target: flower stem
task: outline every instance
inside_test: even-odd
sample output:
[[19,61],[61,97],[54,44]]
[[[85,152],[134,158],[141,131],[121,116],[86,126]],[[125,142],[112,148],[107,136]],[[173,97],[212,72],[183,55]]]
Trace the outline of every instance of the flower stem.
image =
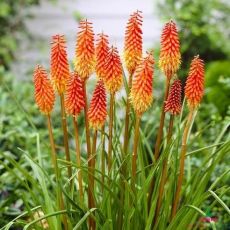
[[105,172],[105,126],[103,126],[101,132],[101,141],[102,145],[101,154],[101,170],[102,176],[101,175],[102,184],[101,182],[102,186],[102,194],[104,190]]
[[83,183],[81,167],[81,161],[80,144],[79,137],[78,126],[77,121],[75,116],[73,116],[73,120],[75,136],[76,152],[76,158],[77,166],[79,171],[78,174],[78,179],[79,189],[80,201],[82,205],[83,203]]
[[[129,131],[129,127],[130,107],[129,93],[131,88],[132,82],[132,74],[130,74],[129,77],[128,85],[127,100],[126,106],[125,121],[125,125],[124,140],[124,144],[123,148],[124,150],[124,154],[123,158],[125,158],[126,153],[127,155],[127,151],[129,140],[129,134],[128,136]],[[125,169],[125,166],[124,167]]]
[[[90,181],[90,164],[91,152],[90,135],[89,125],[88,116],[88,103],[86,89],[86,80],[84,80],[83,83],[83,89],[85,104],[84,110],[85,116],[85,121],[86,139],[87,149],[88,167],[88,208],[90,209],[91,205],[92,206],[91,202],[93,198],[92,197],[91,189],[89,185]],[[89,218],[89,227],[91,227],[92,220],[93,219]]]
[[192,122],[194,111],[194,109],[191,109],[188,116],[185,128],[183,133],[182,140],[181,154],[180,159],[179,174],[177,183],[177,187],[173,204],[172,209],[171,215],[171,219],[173,219],[176,214],[177,208],[179,202],[183,179],[184,173],[184,168],[185,160],[187,145],[187,141],[188,135]]
[[[51,147],[51,153],[52,161],[54,169],[56,179],[57,183],[57,201],[59,209],[60,210],[64,210],[64,203],[62,195],[62,192],[60,186],[60,173],[58,169],[57,156],[55,148],[54,138],[53,135],[51,121],[50,115],[48,113],[47,118],[47,123],[49,134],[50,143]],[[66,215],[63,215],[63,219],[64,229],[67,230],[68,228],[67,218]]]
[[[125,187],[124,178],[126,177],[127,171],[127,163],[125,159],[126,159],[128,146],[129,144],[129,127],[130,109],[130,104],[129,95],[132,84],[132,73],[130,73],[128,81],[127,100],[126,104],[125,123],[124,140],[124,144],[122,153],[122,157],[121,176],[121,188],[122,188],[120,192],[120,200],[122,204],[124,203],[124,199]],[[120,209],[118,215],[118,219],[117,224],[118,222],[118,228],[120,229],[122,228],[123,218],[123,209]]]
[[[95,172],[96,154],[96,150],[97,134],[97,130],[95,130],[94,133],[93,138],[92,151],[90,159],[89,177],[89,185],[91,196],[90,205],[90,209],[94,208],[95,207],[94,192],[94,185],[95,181],[94,180]],[[90,218],[90,224],[89,229],[93,229],[92,230],[96,229],[96,223],[94,219],[92,218]]]
[[134,141],[133,151],[132,158],[132,172],[131,185],[134,192],[135,190],[136,175],[137,163],[137,152],[138,148],[139,132],[140,118],[141,117],[137,115],[136,118],[135,126]]
[[157,138],[155,146],[155,153],[154,151],[155,159],[157,160],[159,156],[160,151],[160,147],[163,134],[163,130],[165,117],[165,113],[164,109],[165,107],[165,103],[168,97],[169,91],[170,81],[168,77],[166,80],[166,87],[164,97],[164,101],[162,107],[160,122],[159,130],[158,131]]
[[114,119],[113,117],[114,113],[113,115],[114,107],[113,109],[114,105],[114,97],[115,97],[114,93],[111,93],[110,96],[110,102],[109,119],[109,137],[108,154],[108,172],[110,173],[112,165],[112,143],[113,127],[113,119]]
[[[163,162],[163,166],[161,179],[159,189],[159,193],[156,208],[155,215],[153,223],[153,226],[156,226],[158,217],[159,215],[162,202],[163,195],[164,191],[164,187],[166,182],[167,176],[167,155]],[[172,135],[174,119],[174,115],[171,115],[170,118],[168,131],[167,138],[167,145],[168,145],[171,139]]]
[[[66,159],[67,162],[70,163],[70,155],[69,151],[68,134],[67,127],[66,116],[64,104],[64,94],[62,94],[64,93],[60,94],[61,111],[62,122],[62,126],[64,138],[64,144]],[[70,164],[69,163],[67,167],[68,171],[68,178],[71,179],[72,175],[72,169]],[[71,192],[72,184],[72,179],[70,182],[70,190]]]

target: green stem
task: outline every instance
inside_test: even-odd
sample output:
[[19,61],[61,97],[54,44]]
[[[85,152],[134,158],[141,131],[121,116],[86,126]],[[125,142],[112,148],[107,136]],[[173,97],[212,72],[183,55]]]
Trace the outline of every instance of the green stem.
[[188,135],[192,121],[193,117],[194,109],[191,109],[188,116],[185,128],[183,134],[182,141],[181,154],[180,159],[179,174],[177,183],[177,187],[173,204],[172,209],[171,215],[171,219],[173,219],[176,214],[177,208],[179,202],[183,179],[184,173],[184,168],[185,160],[187,145],[187,141]]
[[113,118],[114,120],[113,114],[114,100],[115,96],[114,93],[111,93],[110,96],[110,102],[109,119],[109,136],[108,153],[108,172],[110,173],[112,165],[112,143],[113,127]]
[[[72,169],[70,163],[69,165],[70,161],[69,145],[68,140],[68,134],[67,127],[66,116],[64,104],[64,95],[62,94],[60,94],[61,111],[62,125],[64,140],[64,144],[66,160],[68,163],[67,170],[68,168],[68,178],[71,179],[72,175]],[[70,192],[71,190],[72,184],[72,180],[70,180]]]
[[101,157],[101,170],[102,176],[101,175],[102,184],[101,182],[102,186],[102,194],[104,190],[105,173],[105,126],[103,126],[101,132],[101,140],[102,144]]
[[[89,177],[89,185],[91,193],[90,209],[94,208],[95,206],[95,202],[94,195],[95,197],[94,191],[95,179],[94,181],[95,172],[96,154],[96,150],[97,134],[97,130],[95,130],[93,137],[92,151],[90,159],[90,165],[89,172],[90,176]],[[93,218],[89,218],[89,220],[90,224],[89,229],[93,229],[92,230],[96,229],[96,223],[94,219]]]
[[[163,166],[161,179],[159,189],[159,193],[156,208],[155,215],[153,223],[153,226],[156,226],[162,203],[163,195],[164,191],[164,187],[166,183],[167,175],[167,170],[168,172],[167,165],[167,155],[163,162]],[[167,145],[168,145],[171,139],[172,135],[174,119],[174,117],[172,114],[170,117],[168,132],[167,137]]]
[[161,143],[162,138],[163,134],[164,123],[165,117],[165,110],[164,112],[165,107],[165,103],[168,97],[170,82],[169,78],[167,78],[166,81],[166,87],[164,97],[164,101],[162,107],[161,115],[160,120],[160,124],[157,136],[157,138],[155,146],[155,153],[154,151],[155,159],[157,160],[159,156]]
[[141,116],[136,115],[135,131],[134,136],[134,142],[132,158],[132,174],[131,183],[133,191],[135,191],[136,174],[137,166],[137,153],[138,147],[139,133],[140,117]]
[[76,161],[79,172],[78,170],[78,179],[79,189],[80,201],[82,205],[83,203],[84,196],[83,193],[83,181],[82,177],[81,162],[80,144],[79,138],[79,134],[77,121],[75,116],[73,116],[73,120],[75,136],[76,152]]
[[[48,114],[47,117],[47,123],[49,134],[50,143],[51,147],[51,153],[52,161],[54,169],[56,179],[57,183],[57,201],[59,209],[60,210],[64,210],[64,203],[62,193],[60,186],[60,173],[58,169],[57,156],[55,148],[55,144],[53,135],[51,121],[50,114]],[[68,228],[67,218],[66,215],[63,215],[63,219],[64,229],[67,230]]]

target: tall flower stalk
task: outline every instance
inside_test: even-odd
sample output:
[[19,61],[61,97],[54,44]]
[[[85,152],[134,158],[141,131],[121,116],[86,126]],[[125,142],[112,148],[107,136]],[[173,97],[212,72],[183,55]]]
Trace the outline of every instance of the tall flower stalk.
[[76,72],[71,73],[71,77],[67,83],[66,93],[65,102],[65,107],[67,114],[72,115],[73,119],[73,124],[75,136],[76,154],[76,159],[78,170],[79,170],[78,175],[79,192],[80,198],[80,202],[83,203],[83,183],[81,165],[81,156],[80,145],[78,127],[77,121],[77,117],[85,106],[85,102],[83,94],[82,81]]
[[160,119],[160,123],[157,136],[155,147],[154,156],[155,154],[155,159],[157,160],[159,156],[161,143],[163,134],[163,130],[165,117],[165,110],[164,112],[165,103],[168,97],[169,90],[171,78],[172,78],[179,68],[181,61],[180,47],[178,34],[176,26],[176,24],[171,20],[170,22],[166,23],[165,27],[163,29],[161,37],[161,45],[159,61],[159,66],[162,71],[165,74],[166,78],[166,83],[164,97],[164,101],[162,107],[161,115]]
[[[97,138],[97,134],[98,130],[101,130],[104,126],[107,115],[106,104],[106,94],[104,85],[102,80],[99,80],[94,91],[90,105],[88,112],[89,122],[90,126],[93,130],[93,137],[92,152],[90,158],[90,163],[89,174],[90,172],[89,183],[90,191],[92,195],[91,198],[91,203],[90,201],[91,208],[95,207],[94,193],[94,189],[95,179],[94,181],[95,173],[96,156]],[[93,220],[93,222],[93,227],[95,224]]]
[[[170,89],[169,95],[167,100],[165,103],[165,112],[169,112],[170,113],[170,117],[168,129],[167,138],[167,145],[169,145],[172,136],[173,130],[174,117],[179,115],[181,111],[181,98],[182,90],[181,81],[177,78],[173,83]],[[153,227],[157,224],[157,220],[160,212],[164,192],[164,188],[166,183],[167,175],[168,171],[167,166],[168,156],[166,156],[163,162],[162,174],[161,176],[159,188],[158,197],[156,207],[155,215],[153,223]]]
[[76,46],[75,55],[75,60],[74,64],[75,66],[75,70],[79,75],[83,82],[83,90],[85,102],[84,113],[85,111],[85,120],[86,138],[88,157],[89,157],[91,153],[90,134],[89,130],[88,113],[88,103],[87,99],[86,86],[87,80],[92,73],[93,73],[95,66],[95,56],[94,39],[94,35],[92,25],[91,21],[90,23],[87,19],[85,20],[81,20],[79,23],[79,31],[77,34]]
[[[142,12],[137,10],[137,11],[132,14],[129,19],[126,28],[125,34],[124,55],[124,59],[126,67],[129,73],[128,86],[128,95],[132,85],[132,77],[136,67],[139,63],[142,56],[142,45],[143,41],[142,36]],[[129,131],[130,103],[128,97],[127,99],[125,117],[125,122],[124,143],[124,154],[128,154],[127,153],[127,152],[129,141]],[[122,171],[126,168],[125,164]],[[125,158],[125,155],[124,156],[123,158]]]
[[109,92],[110,96],[110,100],[109,119],[109,133],[108,154],[108,169],[109,173],[110,173],[112,165],[112,149],[113,129],[114,111],[115,95],[117,91],[121,88],[122,84],[122,67],[120,58],[116,47],[112,46],[110,49],[106,59],[105,69],[105,73],[104,78],[103,78],[106,90]]
[[[97,77],[103,81],[103,78],[105,74],[105,71],[106,59],[108,55],[109,49],[109,45],[108,36],[102,32],[103,33],[98,34],[98,38],[96,44],[95,52],[96,56],[96,63],[95,70]],[[105,178],[104,180],[105,174],[105,126],[103,125],[101,129],[101,177],[102,191],[104,188],[104,184]]]
[[[47,119],[47,125],[49,133],[50,144],[51,148],[51,156],[55,175],[57,183],[57,202],[59,210],[65,209],[64,208],[64,207],[60,185],[60,175],[58,167],[56,150],[55,148],[55,144],[53,134],[51,121],[50,114],[52,111],[54,106],[55,98],[55,94],[47,73],[43,67],[38,65],[35,69],[34,72],[34,83],[35,91],[34,95],[35,97],[35,101],[39,108],[42,113],[46,115]],[[64,229],[67,229],[67,220],[65,214],[63,217],[64,227]]]
[[[88,161],[88,168],[90,168],[91,145],[90,140],[90,134],[88,116],[88,101],[87,97],[86,86],[87,80],[92,73],[93,73],[95,66],[95,54],[94,39],[94,35],[92,25],[91,21],[90,23],[87,19],[85,20],[81,20],[79,24],[79,31],[77,34],[76,46],[75,53],[75,60],[74,64],[75,66],[75,70],[79,75],[83,82],[83,94],[85,102],[84,111],[86,138],[87,149]],[[88,188],[88,207],[92,206],[91,205],[90,203],[92,199],[92,195],[89,186]],[[90,218],[89,222],[90,228],[92,220]],[[88,180],[90,180],[90,174],[88,174]]]
[[183,179],[184,175],[184,171],[185,159],[187,147],[187,142],[189,131],[191,127],[192,122],[194,113],[201,101],[203,96],[204,90],[204,65],[203,60],[199,58],[199,55],[194,57],[191,64],[187,80],[186,81],[185,92],[185,96],[187,100],[189,109],[189,113],[187,119],[182,138],[182,142],[180,159],[179,172],[177,183],[176,191],[172,208],[171,217],[172,218],[176,215],[177,207],[179,202]]
[[[68,135],[66,118],[66,114],[64,104],[64,93],[66,89],[66,85],[68,80],[70,77],[69,66],[67,56],[66,45],[66,41],[64,36],[62,35],[56,35],[52,37],[51,50],[51,80],[55,89],[58,93],[60,97],[61,112],[61,116],[62,126],[63,132],[64,144],[66,159],[67,162],[70,163],[70,155],[69,150]],[[67,167],[68,171],[68,176],[70,180],[72,176],[72,169],[70,164],[69,163]],[[72,185],[72,181],[70,181],[70,189]]]
[[137,153],[138,147],[139,133],[139,129],[140,119],[142,115],[150,106],[152,102],[153,98],[153,85],[152,87],[153,81],[153,72],[154,60],[152,54],[153,53],[148,53],[146,57],[142,59],[140,63],[137,67],[135,71],[130,94],[130,100],[136,114],[135,130],[134,137],[134,142],[132,158],[132,171],[131,178],[132,188],[135,192],[136,173],[137,163]]

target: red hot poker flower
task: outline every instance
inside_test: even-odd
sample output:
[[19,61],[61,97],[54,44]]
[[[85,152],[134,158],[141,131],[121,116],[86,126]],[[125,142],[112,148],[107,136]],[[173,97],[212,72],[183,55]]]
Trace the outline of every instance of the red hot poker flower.
[[152,87],[153,81],[153,75],[154,71],[153,67],[154,65],[154,60],[151,52],[146,57],[142,59],[140,63],[137,67],[135,71],[130,94],[131,103],[136,113],[139,115],[146,111],[152,102],[153,98],[152,92],[153,90],[153,85]]
[[185,96],[188,102],[188,104],[190,108],[194,108],[198,106],[200,103],[203,96],[204,90],[204,64],[203,60],[199,58],[199,55],[196,55],[192,61],[189,72],[186,82],[185,91]]
[[181,81],[178,79],[174,81],[171,87],[168,98],[165,104],[165,112],[169,112],[173,115],[179,115],[181,111],[181,100],[182,88]]
[[103,80],[103,78],[105,70],[106,57],[107,57],[109,51],[109,47],[108,36],[103,33],[97,35],[100,37],[98,38],[95,51],[96,53],[96,68],[95,66],[96,73],[99,78]]
[[55,90],[57,90],[59,94],[61,94],[65,92],[67,82],[70,76],[69,67],[67,56],[66,45],[65,37],[62,35],[56,35],[52,37],[51,50],[51,79],[54,86]]
[[90,126],[94,129],[101,129],[105,122],[107,114],[106,105],[106,94],[104,85],[102,80],[99,80],[94,91],[93,95],[89,108],[88,112],[89,122]]
[[72,115],[75,116],[79,115],[79,114],[84,107],[85,105],[84,94],[83,92],[82,81],[76,72],[75,72],[71,74],[71,78],[69,80],[67,84],[66,94],[65,101],[65,108],[67,113]]
[[164,73],[167,77],[169,80],[174,75],[179,68],[181,61],[180,46],[178,34],[176,26],[176,24],[171,20],[170,22],[166,23],[165,27],[163,29],[161,37],[161,45],[159,61],[159,66],[160,68]]
[[35,94],[34,92],[35,100],[35,101],[39,108],[41,112],[45,114],[49,114],[52,110],[54,106],[55,96],[55,94],[53,88],[49,79],[47,73],[44,68],[38,65],[35,69],[33,74],[34,80]]
[[104,82],[106,89],[112,94],[116,93],[121,87],[122,85],[122,66],[120,58],[118,53],[117,48],[112,46],[111,49],[110,49],[106,59],[105,69]]
[[127,24],[125,35],[124,55],[125,63],[128,70],[130,74],[134,71],[142,56],[142,18],[141,11],[137,11],[131,15],[129,20]]
[[81,20],[79,24],[79,28],[80,30],[77,35],[76,48],[75,53],[76,57],[75,62],[75,69],[76,71],[82,79],[87,79],[94,70],[95,64],[95,56],[94,39],[94,35],[92,25],[92,23],[88,21],[87,20]]

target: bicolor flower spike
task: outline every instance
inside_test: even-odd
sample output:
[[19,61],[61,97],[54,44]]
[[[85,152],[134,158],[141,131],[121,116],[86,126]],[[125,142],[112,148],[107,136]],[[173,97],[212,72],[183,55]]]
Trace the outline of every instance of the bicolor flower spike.
[[180,46],[178,34],[176,26],[176,24],[171,20],[170,22],[166,23],[165,27],[163,29],[161,37],[161,44],[159,60],[159,66],[162,71],[167,77],[170,80],[172,76],[176,73],[180,66],[181,62]]
[[181,111],[181,100],[182,88],[181,81],[178,79],[176,79],[173,83],[170,89],[169,95],[167,101],[165,103],[165,112],[168,112],[172,114],[173,115],[179,115]]
[[122,66],[121,61],[119,56],[118,51],[116,47],[112,46],[107,56],[106,61],[105,68],[104,83],[107,90],[110,94],[114,94],[121,88],[122,84],[122,74],[123,76],[122,70]]
[[196,56],[195,56],[191,63],[189,73],[186,81],[185,92],[185,96],[188,102],[189,107],[192,109],[192,108],[196,108],[200,103],[202,99],[204,92],[204,64],[203,60],[199,58],[199,55],[198,55]]
[[96,66],[95,68],[96,74],[98,77],[98,78],[103,80],[103,77],[105,73],[105,68],[106,58],[108,54],[109,50],[109,47],[108,36],[103,33],[99,33],[101,34],[98,34],[98,37],[95,51],[96,55]]
[[64,93],[66,86],[68,80],[70,76],[68,60],[67,56],[66,45],[66,41],[64,36],[62,35],[56,35],[52,37],[51,50],[51,80],[55,89],[60,94]]
[[153,98],[153,93],[152,95],[153,88],[152,83],[153,85],[154,61],[152,53],[147,53],[147,56],[141,60],[140,64],[137,67],[134,73],[130,95],[130,97],[131,103],[137,115],[140,115],[148,109],[152,102]]
[[87,19],[85,20],[81,20],[79,24],[79,28],[80,30],[77,35],[76,45],[75,56],[75,70],[79,75],[82,79],[86,79],[91,75],[94,70],[95,64],[95,56],[94,39],[94,35],[92,25],[91,21],[90,23]]
[[129,19],[126,28],[125,37],[124,54],[124,58],[126,66],[130,74],[132,74],[140,61],[140,60],[142,56],[142,42],[143,44],[142,37],[142,17],[141,13],[143,12],[137,10],[137,11],[132,14]]
[[88,114],[89,121],[90,127],[91,127],[96,130],[101,129],[105,122],[107,114],[106,105],[106,94],[104,85],[102,80],[99,80],[94,91],[91,102],[89,107]]
[[50,114],[54,106],[55,99],[55,95],[54,90],[50,81],[48,78],[48,75],[45,69],[39,65],[37,65],[34,71],[33,77],[34,79],[34,84],[35,90],[34,94],[35,98],[35,101],[39,108],[42,113],[46,114]]
[[76,72],[71,73],[71,77],[68,82],[67,85],[65,101],[65,107],[67,114],[69,114],[75,116],[79,115],[82,109],[84,108],[85,104],[83,89],[82,81],[81,79]]

